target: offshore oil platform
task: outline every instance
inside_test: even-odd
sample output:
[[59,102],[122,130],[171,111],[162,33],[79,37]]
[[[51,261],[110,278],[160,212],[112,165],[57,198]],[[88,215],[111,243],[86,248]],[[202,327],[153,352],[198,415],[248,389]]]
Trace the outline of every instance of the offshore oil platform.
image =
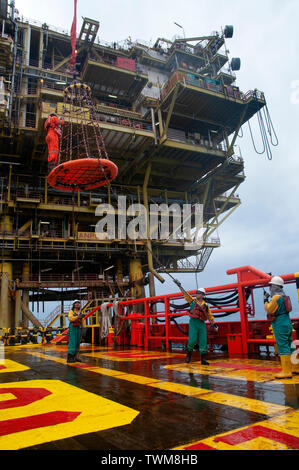
[[[244,125],[257,116],[266,153],[271,158],[267,129],[273,145],[274,132],[264,93],[258,90],[241,91],[236,82],[242,59],[229,57],[226,43],[234,37],[234,28],[230,25],[208,35],[193,37],[158,38],[154,44],[130,39],[108,43],[99,37],[100,22],[86,17],[77,36],[77,0],[71,32],[24,17],[13,1],[1,0],[0,5],[0,233],[1,252],[0,333],[4,352],[0,359],[0,394],[0,449],[142,450],[149,449],[196,450],[299,449],[298,408],[298,378],[296,370],[278,377],[276,336],[269,320],[256,320],[254,292],[271,286],[271,276],[251,266],[228,270],[226,274],[238,276],[236,282],[204,289],[216,324],[207,325],[208,351],[216,353],[209,362],[197,361],[195,352],[190,364],[179,346],[187,347],[189,325],[178,320],[188,314],[189,304],[181,303],[200,291],[156,295],[156,285],[169,276],[180,286],[175,274],[202,272],[220,241],[217,230],[241,204],[238,189],[245,179],[243,154],[236,143]],[[69,338],[67,314],[80,298],[85,325],[85,334],[80,359],[66,362]],[[182,227],[182,214],[169,211],[167,236],[162,236],[162,207],[191,207],[187,227]],[[122,232],[140,212],[145,207],[145,230],[133,238]],[[194,242],[195,206],[202,206],[202,232],[198,247]],[[299,272],[279,276],[282,284],[295,284],[299,293]],[[299,320],[292,319],[292,340],[296,348],[299,343]],[[224,318],[239,312],[240,321],[232,322]],[[108,228],[111,215],[116,224],[111,234]],[[59,304],[47,315],[49,301]],[[98,234],[99,225],[108,229]],[[149,219],[154,206],[155,218]]]
[[[154,278],[160,280],[164,271],[180,273],[199,272],[204,269],[214,249],[220,245],[217,229],[241,203],[237,190],[245,178],[243,159],[234,144],[242,125],[266,105],[264,94],[256,90],[242,93],[236,85],[235,69],[240,68],[240,58],[229,61],[224,40],[233,36],[233,27],[227,26],[223,32],[207,36],[170,41],[160,37],[152,47],[136,42],[106,44],[98,39],[99,22],[85,18],[76,45],[75,77],[90,88],[94,99],[93,114],[99,128],[106,153],[118,168],[117,178],[110,184],[88,190],[86,184],[79,188],[49,185],[45,122],[52,113],[62,116],[72,135],[63,155],[65,159],[77,159],[77,152],[89,153],[90,149],[75,149],[75,139],[84,140],[84,132],[80,130],[90,119],[88,108],[74,106],[74,113],[69,110],[65,90],[73,83],[74,74],[70,62],[72,57],[71,40],[68,34],[46,24],[34,23],[17,14],[7,17],[2,10],[1,69],[2,104],[1,110],[1,274],[6,278],[2,290],[3,309],[8,313],[1,321],[2,328],[17,326],[28,317],[21,307],[31,302],[39,308],[47,302],[58,298],[54,288],[64,288],[58,295],[63,302],[79,299],[106,301],[145,297],[144,285],[149,284],[149,295],[155,296]],[[204,230],[201,250],[187,249],[182,239],[150,240],[97,239],[94,229],[100,218],[95,215],[97,205],[109,203],[117,209],[117,196],[125,196],[127,205],[142,203],[147,207],[151,204],[203,204]],[[9,282],[15,295],[9,295]],[[158,266],[153,254],[160,260]]]

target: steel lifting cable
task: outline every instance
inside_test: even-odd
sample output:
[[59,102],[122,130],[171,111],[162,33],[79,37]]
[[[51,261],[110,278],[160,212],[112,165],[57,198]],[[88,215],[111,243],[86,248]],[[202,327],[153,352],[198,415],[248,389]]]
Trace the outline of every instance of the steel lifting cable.
[[241,135],[239,135],[239,134],[238,132],[238,137],[241,138],[243,138],[244,134],[242,126],[240,127]]
[[263,155],[265,152],[265,144],[263,140],[262,140],[264,147],[263,145],[263,149],[262,151],[258,151],[255,143],[251,127],[250,122],[251,121],[248,121],[248,125],[250,132],[251,138],[255,152],[260,155]]
[[265,145],[266,152],[268,160],[272,160],[272,153],[266,130],[265,125],[262,114],[260,111],[258,114],[259,123],[262,137],[264,141]]
[[[275,147],[279,145],[279,141],[273,125],[269,111],[267,106],[267,104],[263,110],[266,123],[268,132],[270,136],[271,142],[271,144]],[[275,139],[276,143],[273,142],[272,133],[273,132]]]
[[248,120],[248,122],[251,138],[254,149],[257,154],[262,155],[266,152],[268,160],[272,160],[272,154],[266,134],[266,133],[263,121],[259,110],[257,114],[258,116],[258,120],[261,136],[262,137],[263,149],[262,151],[258,151],[254,139],[250,123]]
[[263,110],[264,118],[260,110],[257,113],[259,126],[263,144],[263,149],[261,152],[257,150],[252,131],[250,121],[248,121],[248,124],[253,145],[254,148],[257,154],[261,155],[266,152],[268,160],[272,160],[272,154],[270,144],[267,136],[267,132],[269,133],[271,145],[275,147],[279,145],[279,141],[273,125],[269,111],[267,106],[267,104]]
[[[78,259],[77,244],[78,234],[76,230],[76,237],[74,237],[75,258],[76,260],[76,271],[78,275],[79,286],[79,290],[80,302],[82,302],[81,282],[80,277],[79,263]],[[75,216],[74,212],[75,204],[75,193],[73,190],[72,197],[72,203],[73,201],[72,210],[72,216],[73,230],[75,230]]]

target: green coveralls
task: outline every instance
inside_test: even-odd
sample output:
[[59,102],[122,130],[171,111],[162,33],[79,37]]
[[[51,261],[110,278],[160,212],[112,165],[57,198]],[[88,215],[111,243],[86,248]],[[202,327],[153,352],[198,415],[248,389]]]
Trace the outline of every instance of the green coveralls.
[[[69,326],[69,330],[68,334],[69,338],[68,347],[68,354],[71,356],[75,357],[78,352],[79,352],[81,337],[81,327],[79,326],[74,326],[72,322],[70,320]],[[74,314],[76,313],[71,311],[72,313]]]
[[291,347],[293,339],[292,338],[292,333],[293,327],[289,315],[285,309],[284,300],[283,296],[275,296],[271,301],[275,301],[278,307],[274,313],[276,314],[276,320],[272,324],[274,334],[277,345],[278,353],[280,355],[291,355],[293,348]]
[[[189,318],[189,336],[188,340],[187,349],[190,352],[192,352],[195,345],[198,341],[199,346],[199,350],[201,354],[207,354],[208,350],[207,345],[207,334],[205,322],[197,318]],[[196,302],[192,302],[190,306],[190,313],[196,305]]]

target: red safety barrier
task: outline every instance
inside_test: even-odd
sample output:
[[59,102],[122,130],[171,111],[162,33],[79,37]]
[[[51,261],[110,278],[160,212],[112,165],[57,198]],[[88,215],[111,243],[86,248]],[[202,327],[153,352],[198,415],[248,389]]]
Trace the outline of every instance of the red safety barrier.
[[[264,287],[268,287],[271,276],[251,266],[247,266],[227,271],[228,275],[237,274],[237,282],[229,284],[206,288],[207,295],[237,292],[238,296],[237,307],[229,304],[219,307],[211,308],[212,314],[240,313],[240,321],[234,323],[238,326],[236,331],[231,331],[228,329],[224,332],[222,326],[225,322],[218,323],[219,331],[217,335],[210,333],[209,338],[209,343],[211,340],[216,344],[226,344],[230,341],[229,348],[234,353],[238,353],[247,354],[252,351],[257,344],[274,344],[274,340],[265,338],[269,332],[270,322],[264,321],[263,335],[254,336],[254,329],[249,318],[255,315],[255,307],[253,293],[254,289],[259,289]],[[186,316],[188,312],[179,312],[169,306],[173,302],[183,298],[182,293],[177,293],[160,296],[119,302],[119,312],[121,321],[131,319],[141,321],[144,326],[144,347],[148,348],[155,344],[155,345],[164,343],[166,350],[169,350],[172,342],[186,342],[188,335],[180,332],[176,326],[171,324],[171,320],[179,317]],[[133,308],[137,305],[143,309],[143,313],[131,315],[124,315],[125,308],[129,307]],[[136,324],[132,326],[131,341],[135,346],[138,342]],[[295,274],[281,275],[286,283],[295,283],[296,279]],[[163,305],[162,309],[154,314],[151,310],[151,304]],[[246,292],[250,287],[250,305],[247,305]],[[155,325],[157,319],[163,322],[164,329],[162,333],[161,324]],[[190,295],[195,295],[196,291],[189,291]],[[231,326],[234,322],[226,322]],[[186,328],[186,325],[179,325]],[[217,317],[215,321],[217,324]]]
[[[230,294],[236,292],[238,300],[233,304],[227,304],[220,307],[211,307],[212,315],[232,313],[239,313],[240,321],[225,321],[217,322],[217,317],[214,318],[218,328],[218,334],[207,325],[209,345],[226,345],[231,354],[248,354],[248,352],[254,352],[259,345],[272,345],[276,342],[269,331],[271,324],[268,320],[253,320],[255,313],[254,290],[268,287],[271,276],[251,266],[246,266],[226,271],[228,275],[237,274],[237,282],[219,286],[206,288],[207,296],[217,294]],[[121,345],[127,344],[147,348],[160,347],[164,344],[166,350],[170,350],[172,343],[186,343],[188,339],[188,324],[171,324],[176,319],[188,315],[188,311],[178,311],[173,306],[173,302],[183,299],[183,294],[177,293],[119,302],[119,322],[118,329],[121,330],[122,322],[131,320],[131,337],[126,336],[124,331],[114,339],[114,333],[109,333],[108,344],[114,340]],[[295,274],[281,275],[287,285],[296,282]],[[294,319],[297,334],[294,334],[294,339],[299,339],[299,319]],[[125,314],[126,307],[131,311],[137,307],[142,313],[133,313]],[[84,317],[86,319],[101,307],[97,307]],[[154,303],[158,309],[155,313],[150,309]],[[196,291],[189,291],[190,295],[195,295]],[[248,288],[251,292],[248,298]],[[113,307],[112,303],[107,307]]]

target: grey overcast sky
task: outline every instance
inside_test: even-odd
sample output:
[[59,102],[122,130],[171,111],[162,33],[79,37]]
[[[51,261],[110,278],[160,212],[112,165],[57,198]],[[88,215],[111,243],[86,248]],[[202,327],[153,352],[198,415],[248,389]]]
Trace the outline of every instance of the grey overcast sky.
[[[237,266],[252,265],[266,272],[285,274],[299,271],[299,253],[298,246],[299,220],[297,204],[299,200],[298,178],[299,172],[298,146],[299,90],[299,71],[298,67],[299,37],[298,32],[299,0],[247,0],[148,0],[78,0],[78,30],[81,26],[81,17],[89,17],[100,21],[100,39],[111,42],[124,40],[129,36],[134,40],[154,41],[159,37],[171,39],[182,32],[174,23],[182,24],[187,38],[219,31],[227,24],[234,24],[234,37],[226,41],[231,57],[241,57],[242,68],[237,74],[237,84],[243,92],[256,88],[264,92],[273,123],[279,139],[279,147],[271,147],[274,159],[270,162],[265,155],[259,155],[254,152],[247,124],[244,127],[244,137],[238,139],[245,162],[246,181],[238,190],[243,205],[220,227],[219,232],[222,246],[214,251],[205,272],[198,275],[199,285],[206,287],[234,281],[226,274],[226,270]],[[70,30],[73,16],[73,0],[54,0],[50,2],[31,0],[16,0],[16,5],[21,15]],[[166,275],[166,281],[163,286],[157,282],[157,293],[173,292],[177,289]],[[194,275],[179,276],[186,288],[193,289],[196,285]],[[263,148],[255,117],[252,121],[257,148]],[[294,287],[292,287],[292,298],[295,302],[294,312],[299,311]]]

